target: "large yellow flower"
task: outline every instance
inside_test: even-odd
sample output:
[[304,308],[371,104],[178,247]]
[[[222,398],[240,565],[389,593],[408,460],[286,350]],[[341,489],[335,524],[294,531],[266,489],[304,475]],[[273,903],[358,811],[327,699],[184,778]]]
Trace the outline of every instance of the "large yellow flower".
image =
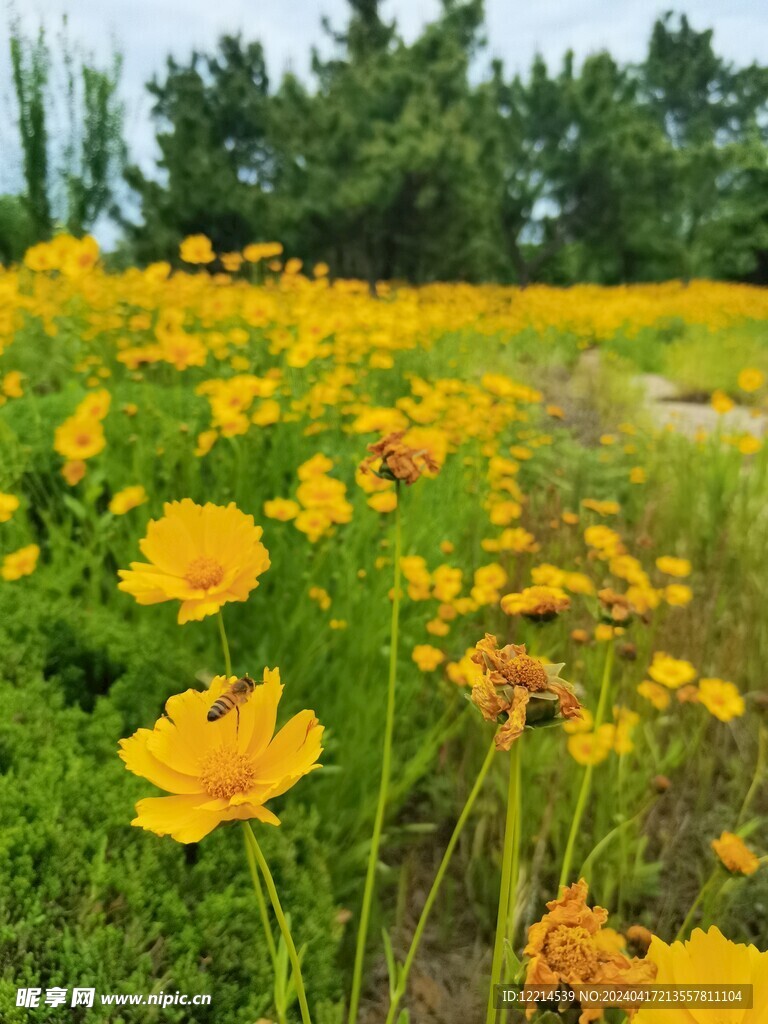
[[120,756],[129,770],[173,795],[141,799],[136,806],[137,816],[131,823],[160,835],[168,835],[182,843],[198,842],[221,822],[254,818],[277,826],[281,822],[264,804],[287,791],[303,776],[318,767],[323,729],[310,709],[296,715],[275,735],[277,707],[283,690],[278,669],[264,669],[263,682],[237,711],[231,711],[217,721],[207,721],[208,710],[237,677],[216,676],[207,693],[190,689],[167,700],[166,715],[157,720],[153,729],[139,729],[132,737],[120,741]]
[[164,518],[148,522],[147,535],[139,544],[149,563],[133,562],[129,570],[120,570],[120,589],[133,595],[139,604],[149,605],[171,600],[181,601],[178,618],[180,624],[214,614],[228,601],[246,601],[249,594],[258,584],[257,578],[270,567],[268,551],[261,542],[262,528],[255,525],[252,516],[244,514],[232,503],[225,507],[208,504],[201,506],[189,499],[164,504]]
[[647,953],[647,960],[657,966],[658,971],[655,983],[661,985],[711,985],[724,986],[753,984],[753,1009],[747,1009],[735,1002],[732,1008],[713,1010],[689,1010],[681,1007],[666,1009],[655,1007],[640,1010],[634,1020],[634,1024],[716,1024],[768,1024],[768,952],[761,952],[753,945],[736,944],[724,937],[717,927],[712,926],[706,933],[696,928],[687,942],[674,942],[670,946],[655,936]]

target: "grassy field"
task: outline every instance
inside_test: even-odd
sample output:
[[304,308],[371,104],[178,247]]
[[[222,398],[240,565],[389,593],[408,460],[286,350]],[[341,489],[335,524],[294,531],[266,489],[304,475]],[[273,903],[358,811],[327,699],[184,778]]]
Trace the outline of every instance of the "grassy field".
[[[0,864],[0,1007],[3,1021],[57,1021],[62,1009],[17,1007],[18,987],[91,986],[100,992],[212,993],[212,1006],[73,1009],[70,1020],[246,1023],[302,1019],[286,941],[272,918],[264,930],[239,824],[225,822],[200,841],[182,842],[131,826],[136,801],[161,792],[118,759],[118,741],[154,725],[169,697],[228,674],[220,626],[228,640],[233,677],[279,667],[285,689],[278,722],[309,708],[324,727],[322,768],[268,805],[282,825],[252,822],[300,951],[312,1021],[335,1024],[346,1020],[357,948],[362,948],[361,1021],[482,1021],[491,977],[522,978],[534,958],[527,931],[566,882],[587,881],[590,902],[608,909],[600,947],[628,961],[647,952],[638,925],[667,942],[713,923],[732,941],[768,946],[766,849],[768,453],[760,438],[719,428],[693,440],[658,426],[632,381],[640,373],[658,373],[722,411],[735,402],[758,414],[768,398],[768,295],[759,289],[707,282],[617,288],[381,287],[375,298],[362,283],[329,280],[263,248],[213,274],[159,265],[107,274],[93,245],[65,238],[31,250],[21,267],[0,273],[0,695]],[[242,600],[193,608],[193,620],[179,625],[179,599],[143,606],[117,585],[166,503],[184,500],[236,507],[261,527],[270,563]],[[495,725],[484,719],[477,689],[489,662],[472,657],[486,633],[526,648],[538,665],[558,665],[584,710],[580,717],[529,718],[524,733],[490,757]],[[421,478],[408,485],[359,469],[371,445],[395,431],[417,455]],[[448,841],[453,852],[401,992],[399,971]],[[710,846],[725,831],[744,840],[725,857]],[[392,727],[390,783],[381,797],[382,757]],[[367,899],[371,914],[360,943],[360,918]],[[583,354],[595,348],[596,369],[584,369]],[[450,838],[469,797],[465,826]]]

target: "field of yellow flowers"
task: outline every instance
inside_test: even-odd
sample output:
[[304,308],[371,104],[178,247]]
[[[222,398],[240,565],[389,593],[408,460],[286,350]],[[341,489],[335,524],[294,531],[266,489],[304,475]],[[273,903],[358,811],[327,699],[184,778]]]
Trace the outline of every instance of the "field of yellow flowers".
[[[377,286],[330,278],[264,242],[218,258],[202,235],[182,243],[183,271],[165,264],[109,272],[93,240],[61,236],[30,250],[21,266],[0,271],[0,856],[0,1020],[54,1022],[63,1012],[46,993],[90,986],[96,1002],[70,1019],[211,1024],[417,1024],[523,1020],[519,1010],[501,1008],[494,985],[526,985],[537,993],[528,1017],[589,1024],[603,1012],[560,998],[571,985],[752,984],[752,1007],[736,1004],[720,1019],[751,1024],[768,1019],[768,802],[768,616],[768,455],[758,429],[715,428],[689,436],[660,424],[631,384],[638,374],[664,374],[724,416],[736,404],[759,425],[768,405],[768,293],[745,286],[703,282],[624,287]],[[636,1024],[689,1024],[710,1019],[678,1006],[638,1012]],[[161,1005],[104,1005],[103,993],[157,995]],[[181,997],[208,993],[211,1005],[187,1005]],[[605,1011],[607,1020],[624,1020],[629,1004]]]

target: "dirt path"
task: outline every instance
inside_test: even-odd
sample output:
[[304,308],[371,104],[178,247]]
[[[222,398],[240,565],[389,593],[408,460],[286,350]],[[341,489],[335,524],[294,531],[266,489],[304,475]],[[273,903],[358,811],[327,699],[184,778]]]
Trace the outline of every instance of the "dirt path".
[[[760,438],[768,434],[768,414],[737,405],[727,413],[719,413],[707,402],[683,399],[677,385],[672,381],[658,374],[640,374],[633,377],[632,382],[644,393],[644,404],[650,415],[654,426],[660,428],[670,426],[683,435],[693,437],[703,430],[709,435],[718,429],[725,434],[751,434]],[[601,356],[598,349],[592,349],[582,354],[580,366],[596,370]]]

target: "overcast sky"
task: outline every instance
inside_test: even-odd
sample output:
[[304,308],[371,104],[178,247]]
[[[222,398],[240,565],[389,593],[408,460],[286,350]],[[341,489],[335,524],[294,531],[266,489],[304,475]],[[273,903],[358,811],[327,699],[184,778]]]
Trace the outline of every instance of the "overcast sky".
[[[242,31],[246,37],[260,39],[265,47],[271,76],[276,79],[285,68],[306,75],[310,47],[324,43],[320,22],[323,15],[343,26],[348,8],[345,0],[15,0],[25,28],[34,31],[42,23],[52,41],[60,29],[63,14],[69,17],[69,36],[104,61],[116,46],[124,56],[122,88],[126,109],[126,135],[132,159],[149,171],[153,162],[153,135],[144,83],[162,68],[169,52],[183,60],[193,48],[211,49],[220,33]],[[716,49],[735,62],[768,61],[768,3],[761,0],[661,0],[486,0],[488,47],[483,63],[498,55],[510,70],[526,69],[537,51],[555,63],[569,47],[580,57],[605,47],[622,60],[641,59],[654,17],[670,7],[686,11],[696,28],[714,27]],[[4,37],[0,51],[0,192],[20,189],[20,161],[13,128],[14,112],[7,45]],[[439,9],[439,0],[386,0],[384,16],[396,18],[404,35],[410,39]],[[2,13],[3,36],[7,36],[7,15]]]

